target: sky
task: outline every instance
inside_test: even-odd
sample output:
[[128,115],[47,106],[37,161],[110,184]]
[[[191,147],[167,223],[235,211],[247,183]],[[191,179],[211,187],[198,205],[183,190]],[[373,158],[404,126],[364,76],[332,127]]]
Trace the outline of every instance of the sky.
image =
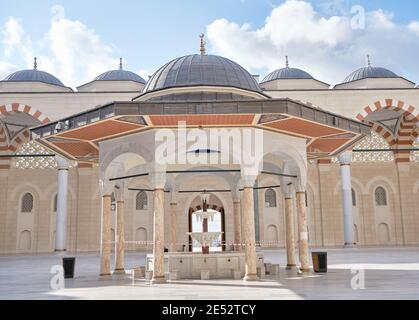
[[38,57],[38,69],[53,73],[66,85],[74,88],[91,80],[102,72],[118,68],[119,58],[123,58],[125,69],[138,73],[146,80],[161,66],[176,57],[199,52],[199,33],[206,33],[207,53],[221,55],[236,61],[253,74],[259,74],[262,78],[271,71],[284,66],[285,55],[289,56],[290,66],[303,69],[322,81],[332,84],[339,83],[351,72],[366,65],[366,55],[370,53],[372,66],[385,67],[410,80],[419,83],[419,0],[319,0],[315,1],[281,0],[141,0],[87,0],[16,0],[12,1],[0,0],[0,79],[19,69],[32,68],[34,56]]

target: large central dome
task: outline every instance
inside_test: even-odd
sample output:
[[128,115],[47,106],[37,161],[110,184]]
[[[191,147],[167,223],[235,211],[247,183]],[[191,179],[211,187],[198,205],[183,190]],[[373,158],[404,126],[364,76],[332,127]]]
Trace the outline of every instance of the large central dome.
[[248,90],[256,92],[262,92],[258,84],[251,74],[238,64],[226,58],[214,55],[205,55],[195,54],[177,58],[169,62],[160,68],[149,80],[144,90],[146,92],[177,87],[210,86],[231,87]]

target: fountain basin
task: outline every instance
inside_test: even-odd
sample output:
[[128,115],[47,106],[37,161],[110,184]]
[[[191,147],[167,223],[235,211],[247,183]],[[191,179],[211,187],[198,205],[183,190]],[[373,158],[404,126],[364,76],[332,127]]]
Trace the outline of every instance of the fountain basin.
[[[240,271],[242,278],[245,274],[245,252],[223,252],[206,254],[185,252],[164,253],[164,266],[165,272],[178,272],[178,279],[201,279],[201,271],[209,271],[210,275],[210,279],[231,279],[233,271]],[[153,254],[147,254],[146,261],[146,269],[153,271]],[[264,258],[263,253],[259,252],[257,254],[257,267],[260,268],[264,266]]]
[[190,236],[191,236],[192,240],[199,242],[200,245],[203,246],[211,246],[212,242],[217,239],[220,238],[218,237],[224,233],[222,232],[190,232],[186,233]]

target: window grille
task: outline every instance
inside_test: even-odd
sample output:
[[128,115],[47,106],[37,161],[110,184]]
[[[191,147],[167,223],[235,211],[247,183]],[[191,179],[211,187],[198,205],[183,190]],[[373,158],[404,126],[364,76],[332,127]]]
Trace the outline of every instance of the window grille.
[[148,201],[146,192],[142,191],[141,191],[137,193],[136,198],[136,210],[145,210],[147,209]]
[[21,206],[21,211],[27,213],[28,213],[32,212],[33,208],[33,198],[32,194],[28,193],[27,193],[23,196]]

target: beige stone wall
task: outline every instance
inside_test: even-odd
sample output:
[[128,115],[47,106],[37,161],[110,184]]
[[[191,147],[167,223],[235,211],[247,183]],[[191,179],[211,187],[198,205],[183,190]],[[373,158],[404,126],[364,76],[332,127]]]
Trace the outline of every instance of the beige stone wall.
[[416,108],[419,108],[419,88],[413,88],[411,89],[380,89],[358,90],[353,89],[341,90],[288,90],[266,91],[267,94],[274,98],[288,98],[301,101],[305,103],[310,103],[315,106],[334,113],[351,118],[355,118],[366,106],[371,105],[378,101],[382,101],[385,99],[392,99],[402,101]]
[[[351,165],[352,185],[356,195],[356,204],[353,208],[354,222],[356,226],[358,243],[362,246],[389,245],[419,245],[419,163],[401,164],[390,162],[384,163],[355,163]],[[0,254],[52,252],[55,226],[54,198],[57,188],[57,171],[53,169],[39,170],[25,170],[12,169],[0,171]],[[338,164],[314,164],[309,164],[309,176],[307,188],[309,239],[311,246],[340,246],[343,242],[343,217],[341,205],[340,173]],[[98,168],[76,168],[69,171],[69,196],[67,241],[69,250],[80,252],[99,250],[100,236],[100,199],[98,185]],[[262,189],[258,191],[259,203],[259,222],[261,243],[266,246],[285,247],[285,223],[283,194],[276,188],[277,206],[272,208],[266,208],[264,198],[266,190]],[[131,242],[140,240],[145,230],[147,240],[152,241],[152,193],[148,193],[148,206],[146,210],[135,210],[135,200],[136,192],[127,191],[125,199],[126,207],[125,222],[127,249],[145,249]],[[192,194],[183,194],[177,198],[177,222],[179,249],[188,241],[186,234],[188,230],[188,210],[197,195]],[[220,193],[213,201],[224,206],[226,214],[226,242],[234,241],[234,228],[231,196],[227,193]],[[217,178],[208,177],[204,179],[197,177],[186,183],[183,188],[200,188],[206,186],[216,186],[227,187]],[[166,193],[165,200],[165,244],[169,247],[170,239],[170,215],[169,208],[170,198]],[[34,198],[34,207],[31,213],[21,213],[21,199],[26,192],[30,192]],[[387,206],[379,206],[375,204],[374,194],[377,187],[385,188],[387,198]],[[260,178],[259,186],[275,185],[279,183],[271,177]],[[132,186],[149,187],[146,181],[136,181]]]

